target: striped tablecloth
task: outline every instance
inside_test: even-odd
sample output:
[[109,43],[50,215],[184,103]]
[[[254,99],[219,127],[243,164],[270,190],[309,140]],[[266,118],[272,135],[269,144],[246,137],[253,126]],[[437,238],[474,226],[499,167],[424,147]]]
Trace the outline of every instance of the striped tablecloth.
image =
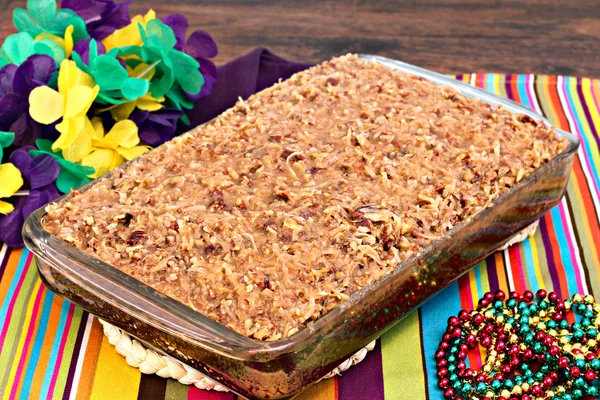
[[[299,398],[320,400],[339,399],[442,399],[441,391],[437,389],[433,354],[444,329],[446,318],[464,308],[472,308],[483,293],[489,290],[519,290],[545,288],[566,297],[576,292],[600,294],[600,226],[599,209],[600,161],[598,132],[600,128],[600,81],[568,77],[518,75],[468,74],[456,78],[518,101],[542,113],[557,126],[580,136],[583,142],[571,176],[566,198],[541,220],[540,228],[534,237],[505,251],[491,256],[404,320],[382,338],[364,361],[339,377],[318,383]],[[24,399],[28,398],[133,400],[137,399],[234,399],[234,395],[206,392],[184,386],[175,381],[144,375],[126,364],[104,337],[97,319],[45,289],[36,274],[36,268],[28,250],[9,250],[3,245],[0,254],[0,393],[3,399]],[[481,364],[481,353],[469,356],[471,365]]]

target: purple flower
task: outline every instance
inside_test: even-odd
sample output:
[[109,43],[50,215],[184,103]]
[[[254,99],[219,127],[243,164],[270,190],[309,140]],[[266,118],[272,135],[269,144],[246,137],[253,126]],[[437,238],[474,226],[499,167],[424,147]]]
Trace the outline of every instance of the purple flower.
[[44,55],[32,55],[18,67],[12,63],[0,69],[0,130],[14,132],[15,138],[13,145],[18,147],[29,144],[33,144],[35,140],[43,136],[43,127],[30,117],[28,111],[29,105],[28,100],[30,92],[36,87],[48,84],[51,80],[56,70],[55,62],[51,57]]
[[[85,64],[89,66],[89,61],[90,43],[92,39],[88,38],[80,40],[74,45],[73,51],[78,53]],[[97,51],[98,55],[106,54],[106,49],[101,41],[96,41]]]
[[68,8],[74,11],[80,17],[84,20],[87,26],[87,30],[91,37],[97,40],[101,40],[107,37],[116,30],[130,24],[129,7],[132,0],[125,0],[117,4],[112,0],[62,0],[61,5],[62,8]]
[[26,146],[13,152],[8,161],[12,163],[21,171],[25,183],[24,188],[29,188],[29,195],[13,196],[9,201],[14,205],[15,209],[7,215],[0,215],[0,240],[4,241],[10,247],[18,247],[23,246],[23,240],[21,234],[21,229],[26,218],[34,211],[60,196],[60,195],[54,182],[58,176],[59,170],[59,166],[52,156],[43,154],[31,158],[28,151],[36,148],[32,146]]
[[138,127],[138,134],[143,143],[155,147],[173,138],[176,132],[177,122],[184,112],[176,109],[165,108],[154,112],[139,110],[134,111],[129,118],[135,122]]
[[213,62],[208,59],[213,58],[218,54],[217,46],[212,37],[207,32],[200,30],[193,32],[186,41],[186,32],[189,25],[187,20],[182,14],[174,14],[164,18],[163,23],[168,26],[171,27],[176,37],[177,42],[174,48],[189,55],[197,60],[200,65],[200,69],[205,81],[200,92],[194,95],[186,93],[187,97],[193,100],[197,100],[207,95],[211,92],[213,85],[217,78],[217,69]]

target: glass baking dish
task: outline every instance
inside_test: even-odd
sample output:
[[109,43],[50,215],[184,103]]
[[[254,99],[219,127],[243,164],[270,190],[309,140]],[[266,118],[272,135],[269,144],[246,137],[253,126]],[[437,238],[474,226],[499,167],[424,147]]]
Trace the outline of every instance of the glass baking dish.
[[[418,255],[399,264],[393,272],[373,285],[362,290],[298,333],[288,338],[271,342],[264,342],[243,336],[171,299],[120,271],[72,246],[43,230],[44,209],[39,209],[27,219],[23,231],[25,243],[35,255],[40,276],[48,288],[103,319],[129,333],[153,349],[172,356],[194,367],[205,375],[245,397],[279,399],[290,398],[318,380],[359,349],[381,335],[422,303],[456,279],[558,203],[564,193],[579,142],[576,136],[557,130],[559,135],[568,139],[568,146],[564,151],[496,200],[493,205],[453,228],[444,239],[432,243]],[[478,98],[520,114],[525,114],[549,124],[542,116],[520,105],[482,90],[429,71],[383,57],[363,55],[388,67],[423,77],[439,85],[451,86],[467,97]],[[57,201],[65,201],[71,198],[69,193]],[[80,190],[86,190],[94,181]]]

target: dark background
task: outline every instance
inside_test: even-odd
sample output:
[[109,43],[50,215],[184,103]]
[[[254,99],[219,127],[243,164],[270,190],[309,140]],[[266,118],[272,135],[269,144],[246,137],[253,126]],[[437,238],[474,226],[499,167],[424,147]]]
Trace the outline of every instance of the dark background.
[[[154,8],[159,17],[174,13],[182,13],[188,18],[192,29],[203,29],[212,34],[220,49],[216,64],[222,64],[258,46],[264,46],[278,54],[294,60],[315,62],[348,52],[374,53],[398,59],[441,72],[489,72],[555,74],[600,77],[600,0],[401,0],[379,1],[337,0],[206,0],[134,0],[132,16]],[[15,31],[12,25],[12,8],[25,5],[25,0],[12,1],[0,0],[2,19],[0,39]]]

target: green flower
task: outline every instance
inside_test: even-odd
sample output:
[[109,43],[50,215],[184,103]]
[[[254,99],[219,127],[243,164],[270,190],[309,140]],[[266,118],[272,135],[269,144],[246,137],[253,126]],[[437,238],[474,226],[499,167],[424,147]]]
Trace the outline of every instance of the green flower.
[[81,39],[90,37],[87,31],[85,21],[72,10],[65,8],[58,10],[55,0],[28,0],[27,5],[27,10],[20,8],[16,8],[13,13],[13,22],[15,26],[19,31],[28,33],[34,38],[43,33],[48,33],[62,37],[69,25],[74,26],[73,39],[75,43]]
[[191,94],[199,93],[204,83],[204,79],[199,70],[199,63],[192,57],[174,48],[177,39],[171,28],[157,19],[152,19],[146,25],[145,30],[142,24],[138,24],[143,44],[142,46],[130,46],[112,49],[106,54],[116,57],[127,57],[126,64],[133,69],[142,62],[155,67],[155,72],[150,82],[149,90],[153,98],[165,96],[169,104],[180,110],[184,108],[189,109],[193,108],[193,101],[184,96],[184,91]]
[[47,154],[52,156],[58,163],[60,167],[60,172],[56,181],[56,185],[59,191],[63,193],[67,193],[72,189],[76,189],[92,180],[87,176],[95,174],[95,168],[88,166],[84,166],[65,160],[61,151],[57,152],[52,152],[52,142],[45,139],[40,139],[35,142],[39,150],[32,150],[28,153],[33,157],[42,154]]
[[14,10],[13,19],[14,25],[20,32],[7,37],[0,50],[0,67],[11,63],[19,65],[33,54],[41,54],[53,57],[57,65],[69,56],[73,43],[83,38],[89,37],[84,20],[77,16],[74,11],[67,9],[61,9],[57,11],[56,2],[52,0],[28,0],[28,10],[18,8]]
[[147,94],[149,89],[149,82],[141,77],[130,77],[127,70],[112,53],[99,55],[96,41],[91,39],[89,49],[89,64],[85,64],[77,52],[73,52],[72,57],[78,68],[90,75],[94,80],[96,84],[101,88],[97,98],[97,103],[116,105],[135,100]]

